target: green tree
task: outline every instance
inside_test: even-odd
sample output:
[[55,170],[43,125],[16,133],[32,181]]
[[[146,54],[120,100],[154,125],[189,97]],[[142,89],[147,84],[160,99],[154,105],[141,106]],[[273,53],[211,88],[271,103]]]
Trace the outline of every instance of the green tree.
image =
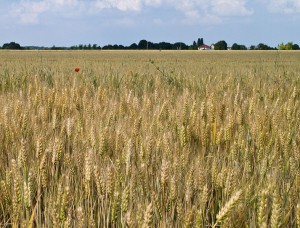
[[130,49],[134,50],[138,49],[138,45],[135,43],[134,43],[130,45],[129,48]]
[[148,42],[145,40],[141,40],[138,45],[138,49],[147,49],[148,45]]
[[244,45],[240,45],[240,50],[247,50],[247,47]]
[[147,43],[148,47],[148,49],[152,50],[155,49],[156,49],[155,44],[151,42],[148,41],[148,45]]
[[240,50],[240,45],[239,45],[236,43],[234,43],[231,48],[233,50]]
[[289,42],[285,45],[286,49],[287,50],[293,50],[293,43],[291,42]]
[[197,48],[198,47],[204,44],[203,38],[198,38],[197,44]]
[[236,43],[234,43],[231,48],[231,50],[247,50],[247,47],[244,45],[240,45]]
[[195,40],[192,45],[192,50],[197,50],[197,44]]
[[265,44],[261,43],[260,42],[256,48],[258,50],[271,50],[274,49],[269,46]]
[[278,45],[279,50],[285,50],[285,44],[283,42]]
[[281,50],[297,50],[294,48],[297,48],[297,46],[294,46],[293,42],[289,42],[285,44],[282,42],[282,43],[278,45],[278,48]]
[[172,44],[167,42],[160,42],[159,45],[159,49],[164,50],[171,50],[172,48]]
[[221,41],[220,41],[216,43],[215,42],[214,49],[217,50],[227,50],[228,47],[226,42],[223,40]]
[[102,47],[104,48],[101,49],[106,50],[112,50],[113,49],[113,45],[109,44]]
[[300,48],[298,44],[293,44],[293,50],[300,50]]
[[20,46],[21,45],[15,42],[9,42],[11,43],[7,43],[3,44],[3,47],[1,48],[6,49],[20,50],[23,48]]
[[173,44],[173,49],[176,50],[187,50],[188,48],[188,47],[185,43],[179,42]]

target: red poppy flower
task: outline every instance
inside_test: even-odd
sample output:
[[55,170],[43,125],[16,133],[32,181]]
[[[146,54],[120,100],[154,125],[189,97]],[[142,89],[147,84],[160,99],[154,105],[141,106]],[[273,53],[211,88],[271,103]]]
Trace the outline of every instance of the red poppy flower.
[[79,72],[80,70],[80,68],[75,68],[75,72]]

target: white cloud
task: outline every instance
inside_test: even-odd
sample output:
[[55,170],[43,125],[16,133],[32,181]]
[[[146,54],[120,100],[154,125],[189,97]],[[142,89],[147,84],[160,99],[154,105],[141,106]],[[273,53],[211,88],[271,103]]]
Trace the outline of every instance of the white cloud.
[[152,6],[157,6],[161,5],[162,1],[163,0],[144,0],[145,5]]
[[38,17],[39,15],[47,10],[49,6],[48,6],[47,2],[21,2],[20,4],[16,6],[12,12],[12,14],[19,17],[21,22],[26,24],[29,23],[37,23],[38,21]]
[[300,0],[266,0],[263,2],[267,2],[268,9],[272,12],[285,13],[287,14],[300,13]]
[[122,11],[139,11],[141,8],[141,1],[139,0],[97,0],[91,5],[93,5],[98,9],[103,10],[101,9],[115,8]]
[[186,17],[184,21],[190,23],[208,23],[213,24],[223,22],[222,17],[241,16],[247,16],[252,15],[253,11],[247,8],[247,0],[182,0],[178,1],[173,1],[176,5],[177,10],[181,11]]
[[243,16],[250,15],[253,13],[252,10],[247,9],[245,0],[233,0],[229,1],[223,0],[213,0],[215,1],[211,1],[212,8],[212,12],[217,15],[220,16]]
[[50,0],[36,1],[32,1],[26,0],[28,1],[21,1],[21,2],[17,4],[13,4],[13,8],[11,12],[14,16],[16,16],[20,18],[20,22],[25,24],[30,23],[38,23],[40,15],[48,11],[59,11],[63,10],[65,12],[64,8],[68,8],[73,7],[78,4],[78,0]]
[[[82,0],[23,0],[18,3],[14,4],[13,15],[19,18],[22,23],[38,23],[41,15],[48,12],[62,13],[62,15],[73,14],[69,12],[77,12],[79,11],[83,14],[92,13],[96,13],[102,10],[109,9],[116,9],[122,11],[134,11],[138,12],[147,7],[157,7],[162,6],[169,9],[173,9],[181,13],[184,16],[180,20],[186,23],[218,23],[222,21],[222,17],[239,16],[246,16],[252,14],[252,10],[247,8],[247,0],[88,0],[90,1]],[[277,2],[282,2],[282,0],[277,0]],[[294,0],[294,2],[300,2],[299,1]]]

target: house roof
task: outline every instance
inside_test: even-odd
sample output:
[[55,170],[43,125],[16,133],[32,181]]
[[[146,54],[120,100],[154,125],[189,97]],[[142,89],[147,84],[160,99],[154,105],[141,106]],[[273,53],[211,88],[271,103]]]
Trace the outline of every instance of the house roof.
[[204,45],[200,45],[199,48],[212,48],[210,46],[203,44]]

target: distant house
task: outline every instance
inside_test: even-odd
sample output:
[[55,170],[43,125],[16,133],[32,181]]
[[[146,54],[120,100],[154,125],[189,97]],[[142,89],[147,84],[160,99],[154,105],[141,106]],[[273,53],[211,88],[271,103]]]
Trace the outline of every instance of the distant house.
[[198,48],[198,50],[214,50],[214,44],[213,44],[209,46],[210,45],[202,44],[204,45],[200,45]]

